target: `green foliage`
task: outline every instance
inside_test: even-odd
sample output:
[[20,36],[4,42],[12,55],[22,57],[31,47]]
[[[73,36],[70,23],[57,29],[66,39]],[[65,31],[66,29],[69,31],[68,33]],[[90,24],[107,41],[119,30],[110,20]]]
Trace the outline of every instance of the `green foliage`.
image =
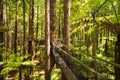
[[60,71],[59,69],[54,69],[56,70],[53,70],[51,74],[52,76],[51,75],[51,80],[61,80],[61,76]]
[[21,65],[31,66],[35,66],[36,64],[32,61],[24,61],[26,62],[22,62]]
[[10,54],[9,55],[9,59],[8,57],[7,61],[5,61],[1,62],[1,65],[4,64],[4,67],[2,71],[1,70],[1,74],[5,74],[3,75],[8,76],[11,71],[16,70],[14,71],[18,72],[20,66],[24,65],[25,66],[30,66],[34,67],[36,64],[32,61],[24,61],[22,60],[29,57],[29,55],[21,56],[20,53],[15,53],[17,54],[12,53]]

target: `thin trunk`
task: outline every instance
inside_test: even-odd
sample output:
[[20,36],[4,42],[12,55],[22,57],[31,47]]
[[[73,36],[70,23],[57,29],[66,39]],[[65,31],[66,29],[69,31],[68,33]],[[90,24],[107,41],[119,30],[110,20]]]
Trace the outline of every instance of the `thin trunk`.
[[[30,61],[33,60],[34,52],[34,45],[33,41],[34,37],[34,26],[33,28],[34,24],[34,20],[33,22],[34,16],[34,0],[30,0],[30,7],[29,12],[30,10],[29,17],[29,35],[28,48],[28,53],[30,54],[29,59]],[[27,71],[29,71],[28,73],[29,79],[30,77],[30,73],[31,75],[33,71],[33,67],[29,67],[31,68]]]
[[[39,21],[39,8],[37,3],[37,20],[36,33],[36,40],[38,40],[38,34],[39,24],[38,19]],[[35,53],[36,51],[37,53],[38,48],[38,44],[36,43]]]
[[[3,2],[4,1],[0,0],[0,27],[4,26],[3,25]],[[0,32],[0,44],[3,44],[3,40],[4,40],[3,36],[3,32]],[[0,47],[3,47],[3,45],[0,45]]]
[[50,0],[45,0],[45,47],[46,61],[46,65],[45,76],[45,80],[50,80],[50,71],[49,73],[50,69]]
[[55,60],[53,54],[53,44],[51,43],[54,43],[56,39],[56,0],[50,0],[50,22],[51,20],[50,25],[50,47],[51,45],[50,52],[50,64],[51,62],[50,67],[50,73],[51,73],[53,66],[54,68]]
[[[8,37],[8,42],[9,54],[11,52],[12,48],[12,33],[11,32],[7,33],[9,34]],[[7,25],[11,24],[10,23],[11,16],[10,18],[11,14],[10,16],[11,7],[10,9],[10,4],[7,5],[9,5],[8,8],[8,22],[7,20],[8,24]],[[11,26],[8,26],[8,28],[11,28]]]
[[17,53],[17,33],[18,21],[18,0],[16,0],[16,11],[15,24],[15,31],[14,36],[15,34],[14,39],[14,53]]
[[23,54],[26,54],[26,28],[25,15],[25,0],[21,0],[23,1]]
[[[0,0],[0,27],[3,26],[3,2],[4,1]],[[0,44],[3,44],[4,37],[3,36],[3,32],[0,32]],[[0,51],[0,61],[3,61],[2,51],[1,53]],[[4,76],[2,75],[0,75],[0,80],[4,80]],[[0,66],[0,73],[3,68],[3,66]],[[3,47],[3,45],[0,45],[1,50]]]
[[[58,39],[62,38],[61,37],[61,7],[59,9],[59,14],[58,27]],[[61,6],[61,0],[60,0],[60,4],[59,5]]]
[[28,53],[31,55],[29,59],[32,60],[32,57],[34,53],[33,43],[34,33],[34,26],[33,28],[34,24],[33,20],[34,18],[34,0],[30,0],[30,8],[29,21],[29,41],[28,46],[29,44],[28,48],[29,46]]
[[[98,43],[97,38],[97,28],[94,24],[95,24],[95,14],[93,12],[92,17],[93,15],[93,25],[94,29],[92,42],[92,55],[96,57],[97,49],[97,41]],[[93,59],[92,65],[95,71],[97,71],[97,66],[96,59]],[[97,78],[97,74],[95,72],[95,78],[93,79],[98,80]]]

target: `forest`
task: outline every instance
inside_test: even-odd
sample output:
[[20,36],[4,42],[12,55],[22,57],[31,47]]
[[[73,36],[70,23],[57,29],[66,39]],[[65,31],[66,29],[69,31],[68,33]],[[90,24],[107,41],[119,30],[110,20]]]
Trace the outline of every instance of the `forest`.
[[120,0],[0,0],[0,80],[120,80]]

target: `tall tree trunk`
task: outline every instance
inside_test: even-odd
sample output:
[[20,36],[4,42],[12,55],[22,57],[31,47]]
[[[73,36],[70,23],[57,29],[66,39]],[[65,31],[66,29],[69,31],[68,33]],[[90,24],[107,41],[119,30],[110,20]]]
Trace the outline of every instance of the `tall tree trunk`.
[[56,0],[50,0],[50,47],[51,45],[50,52],[50,64],[51,62],[50,67],[50,73],[51,73],[53,66],[54,68],[55,60],[53,54],[53,44],[51,43],[54,43],[56,39]]
[[46,61],[46,65],[45,76],[45,80],[50,80],[50,11],[49,13],[50,9],[50,0],[45,0],[45,47]]
[[[0,27],[3,27],[3,2],[4,1],[0,0]],[[3,36],[3,32],[0,32],[0,45],[1,43],[0,47],[2,50],[3,44],[4,37]],[[1,53],[0,56],[3,56],[2,55]],[[1,59],[3,58],[0,57],[0,58]]]
[[14,39],[14,53],[17,53],[17,33],[18,21],[18,0],[16,0],[16,11],[15,24],[15,31],[14,36],[15,34]]
[[70,41],[70,18],[69,20],[70,16],[70,0],[64,0],[64,21],[63,34],[63,42],[65,46],[66,44],[67,48],[63,48],[67,51],[69,51]]
[[[64,25],[62,31],[63,31],[62,34],[63,40],[63,44],[66,45],[62,48],[67,52],[69,52],[70,48],[69,49],[70,45],[70,18],[69,20],[70,16],[70,0],[64,0]],[[66,56],[64,55],[61,56],[63,57],[65,62],[67,63],[65,64],[69,64],[69,62]],[[62,76],[62,80],[66,80],[66,78],[63,72]],[[67,46],[67,47],[66,48],[66,46]]]
[[[115,47],[115,63],[120,64],[120,34],[118,34],[117,37],[117,41]],[[115,80],[120,80],[120,68],[115,67]]]
[[[3,2],[4,1],[0,0],[0,27],[3,26]],[[0,48],[1,50],[3,47],[2,43],[3,44],[4,37],[3,36],[3,32],[0,32],[0,45],[1,43]],[[1,53],[0,51],[0,61],[3,61],[2,51]],[[0,75],[0,80],[4,80],[4,76],[2,75]],[[0,66],[0,73],[1,71],[3,68],[4,67]]]
[[50,22],[51,20],[50,25],[50,32],[51,30],[50,35],[50,40],[51,42],[55,42],[56,34],[55,36],[56,30],[55,32],[56,28],[56,0],[50,0]]
[[[29,35],[28,48],[28,52],[30,55],[29,60],[33,60],[34,52],[34,45],[33,41],[34,37],[34,26],[33,28],[34,24],[34,20],[33,22],[34,18],[34,0],[30,0],[30,8],[29,12],[30,10],[29,17]],[[31,66],[30,69],[28,73],[29,78],[30,78],[30,74],[32,74],[33,68]]]
[[25,0],[22,0],[23,4],[23,54],[26,54],[26,50],[27,52],[26,47],[26,25],[25,18],[26,20],[25,15]]
[[[38,19],[39,21],[39,7],[37,2],[37,19],[36,32],[36,40],[38,40],[38,34],[39,24]],[[36,42],[35,47],[35,52],[37,52],[38,48],[38,44]]]
[[34,53],[33,43],[34,33],[34,26],[33,28],[34,24],[33,20],[34,18],[34,0],[30,0],[30,8],[29,21],[29,43],[27,44],[29,44],[28,48],[29,46],[28,53],[32,56],[28,59],[32,60],[32,57]]
[[[46,22],[46,56],[47,54],[46,59],[47,57],[46,66],[46,71],[45,80],[50,80],[51,76],[51,74],[52,68],[53,68],[55,63],[52,51],[52,44],[55,40],[56,37],[55,32],[56,28],[55,30],[56,24],[56,0],[49,0],[51,1],[47,0],[46,0],[45,5],[46,3],[46,14],[45,12],[46,16],[46,20],[45,18]],[[50,9],[50,14],[49,12]],[[51,49],[50,47],[51,45]]]

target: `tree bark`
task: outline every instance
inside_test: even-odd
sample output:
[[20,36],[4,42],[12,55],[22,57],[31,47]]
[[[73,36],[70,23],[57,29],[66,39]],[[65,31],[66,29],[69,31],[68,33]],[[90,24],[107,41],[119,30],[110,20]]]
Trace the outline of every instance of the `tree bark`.
[[[117,37],[117,41],[115,47],[115,63],[120,64],[120,34],[118,34]],[[115,80],[120,80],[120,68],[115,67]]]
[[23,4],[23,54],[26,54],[27,50],[26,49],[26,25],[25,18],[26,20],[25,15],[25,0],[22,0]]
[[29,59],[32,60],[32,57],[34,53],[33,43],[34,35],[34,26],[33,28],[34,24],[34,20],[33,22],[34,16],[34,0],[30,0],[30,8],[29,21],[29,41],[28,46],[29,44],[28,49],[29,47],[28,52],[30,55],[31,55]]
[[50,54],[50,0],[45,0],[45,49],[46,61],[46,65],[45,76],[45,80],[50,80],[50,71],[49,73],[50,69],[50,56],[49,58]]
[[[46,23],[46,59],[47,57],[46,65],[46,69],[45,73],[46,71],[45,80],[50,80],[51,76],[51,72],[53,67],[54,67],[55,61],[53,55],[53,48],[52,43],[55,42],[56,34],[55,36],[56,31],[55,33],[56,27],[56,0],[46,0],[45,4],[46,6],[45,5],[46,11],[45,9],[46,13],[45,11],[46,19],[45,17]],[[50,9],[50,13],[49,11]],[[51,49],[50,47],[51,45]]]
[[[38,19],[39,21],[39,7],[37,2],[37,19],[36,32],[36,40],[38,40],[38,34],[39,24]],[[36,42],[35,47],[35,52],[37,52],[38,48],[38,44]]]
[[[4,1],[0,0],[0,27],[4,26],[3,25],[3,2]],[[0,32],[0,44],[3,44],[4,39],[3,34],[3,32]],[[1,49],[3,46],[4,45],[0,45]],[[1,55],[1,54],[0,53],[0,55]]]
[[[0,27],[4,26],[3,25],[3,0],[0,0]],[[3,47],[4,37],[3,36],[3,32],[0,32],[0,42],[1,46],[0,44],[0,49],[4,48]],[[3,61],[3,56],[1,51],[0,54],[0,61]],[[4,80],[4,76],[2,75],[0,75],[0,80]],[[0,73],[3,68],[3,66],[0,66]]]
[[[34,0],[30,0],[30,4],[29,15],[29,35],[28,48],[28,54],[30,54],[29,59],[30,61],[33,60],[34,52],[34,41],[33,43],[34,35]],[[30,69],[28,69],[28,76],[30,79],[30,73],[31,75],[33,71],[33,67],[30,67]]]
[[15,23],[15,27],[14,40],[14,53],[17,53],[17,33],[18,21],[18,0],[16,0],[16,12]]
[[[62,34],[63,40],[63,44],[66,46],[63,46],[63,49],[67,52],[69,52],[70,48],[70,18],[69,20],[70,16],[70,0],[64,0],[64,25],[62,31],[63,31]],[[64,55],[62,55],[63,58],[67,65],[69,64],[68,58]],[[64,74],[64,71],[62,74],[62,80],[66,80],[66,78]]]
[[65,46],[66,44],[67,48],[65,47],[64,49],[67,51],[69,51],[70,41],[70,22],[69,17],[70,19],[70,0],[64,0],[64,21],[63,34],[63,42]]

